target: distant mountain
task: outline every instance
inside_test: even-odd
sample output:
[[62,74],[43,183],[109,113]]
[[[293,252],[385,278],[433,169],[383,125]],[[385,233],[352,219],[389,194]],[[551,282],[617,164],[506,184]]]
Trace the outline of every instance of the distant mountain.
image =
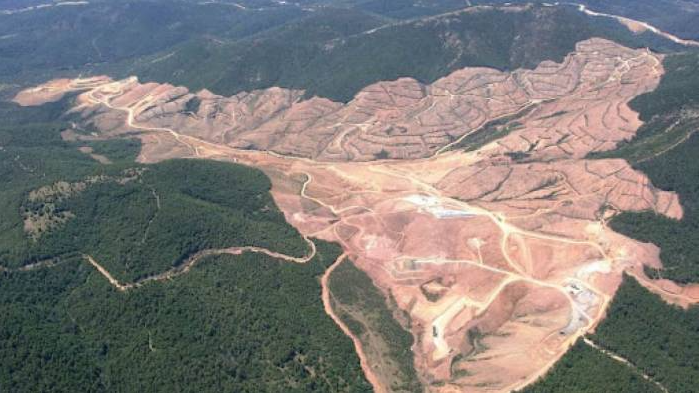
[[[257,1],[129,0],[121,2],[98,0],[87,2],[4,2],[0,7],[0,84],[26,85],[61,75],[72,76],[100,73],[123,76],[135,74],[143,79],[180,84],[196,89],[205,87],[215,92],[225,94],[277,85],[305,89],[309,93],[346,101],[363,86],[378,81],[410,76],[427,83],[465,66],[481,65],[505,69],[532,66],[545,59],[557,60],[573,49],[575,42],[595,36],[610,38],[631,47],[648,46],[661,50],[672,48],[669,42],[651,33],[634,34],[613,19],[587,16],[570,5],[552,7],[526,5],[502,8],[488,6],[463,8],[481,2],[400,0],[394,1],[345,0],[284,2],[280,1]],[[664,12],[653,2],[643,2],[645,7],[631,7],[620,1],[609,4],[591,0],[584,3],[595,11],[615,13],[641,19],[682,36],[693,36],[678,30],[697,32],[697,8],[684,2],[667,0]]]
[[534,66],[543,60],[558,61],[574,49],[575,43],[593,37],[605,37],[632,47],[650,46],[658,50],[677,48],[672,43],[651,33],[634,34],[614,19],[590,17],[571,7],[518,6],[514,7],[479,7],[412,21],[390,23],[377,27],[379,21],[355,10],[326,10],[249,39],[223,44],[204,39],[193,40],[162,54],[108,69],[104,73],[123,76],[137,75],[142,79],[187,86],[192,90],[206,88],[216,93],[226,95],[273,86],[305,89],[308,96],[316,95],[346,102],[363,87],[375,82],[407,76],[429,83],[455,70],[468,66],[485,66],[503,70]]
[[[665,31],[683,38],[698,40],[698,13],[699,7],[697,1],[679,0],[576,0],[569,2],[563,1],[559,4],[584,5],[594,11],[621,16],[645,22]],[[483,4],[504,3],[556,3],[552,1],[534,0],[474,0],[473,3]]]
[[88,72],[97,64],[114,62],[155,53],[194,37],[206,37],[212,40],[238,39],[290,21],[308,13],[297,7],[277,7],[260,11],[216,3],[210,4],[180,1],[150,0],[146,1],[128,0],[120,1],[75,2],[71,5],[51,6],[30,8],[32,3],[24,8],[10,7],[0,9],[0,81],[24,83],[27,79],[40,80],[62,73],[75,74]]

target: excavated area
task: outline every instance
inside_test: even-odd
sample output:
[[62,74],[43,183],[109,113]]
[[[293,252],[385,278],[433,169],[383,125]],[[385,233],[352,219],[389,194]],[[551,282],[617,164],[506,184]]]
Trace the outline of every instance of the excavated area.
[[[408,78],[369,85],[347,104],[320,98],[304,100],[302,91],[273,88],[223,98],[203,90],[195,94],[166,84],[139,83],[136,78],[114,81],[106,77],[53,81],[18,94],[14,101],[27,106],[57,100],[70,91],[80,92],[72,112],[77,120],[72,138],[97,139],[137,135],[143,145],[139,160],[145,163],[184,157],[234,161],[262,169],[271,177],[273,196],[289,222],[306,236],[339,242],[353,262],[370,276],[414,336],[414,365],[427,391],[444,392],[510,391],[528,385],[546,372],[579,336],[597,327],[626,270],[668,301],[686,306],[697,302],[699,289],[644,277],[643,266],[661,267],[658,248],[615,233],[605,223],[617,212],[651,210],[678,220],[683,213],[676,194],[656,189],[643,174],[632,169],[623,159],[586,160],[587,153],[612,149],[619,141],[631,139],[642,123],[627,104],[633,97],[655,89],[663,72],[660,56],[643,49],[633,50],[602,39],[583,40],[561,63],[545,62],[533,70],[517,70],[511,73],[482,68],[461,69],[427,86]],[[501,121],[509,127],[490,130],[489,125]],[[88,125],[99,133],[81,133]],[[374,386],[379,391],[389,390],[388,386]],[[368,375],[370,381],[385,380]]]

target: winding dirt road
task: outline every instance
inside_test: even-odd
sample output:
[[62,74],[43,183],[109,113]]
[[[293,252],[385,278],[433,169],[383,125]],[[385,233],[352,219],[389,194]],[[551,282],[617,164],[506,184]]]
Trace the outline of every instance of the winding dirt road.
[[641,21],[617,15],[598,12],[591,10],[584,5],[577,3],[565,3],[564,4],[568,4],[576,6],[579,10],[587,15],[605,17],[615,19],[633,31],[646,30],[650,31],[655,34],[670,40],[678,44],[688,46],[698,46],[698,41],[683,39],[662,30],[648,23]]
[[660,383],[642,371],[627,359],[623,357],[601,347],[594,342],[588,338],[584,337],[583,340],[587,345],[614,360],[625,365],[633,370],[643,378],[648,381],[654,383],[659,389],[665,393],[668,393],[668,389]]
[[96,268],[108,281],[113,286],[120,291],[125,291],[139,287],[150,282],[169,280],[190,271],[192,267],[204,258],[209,256],[226,254],[233,255],[239,255],[246,252],[259,253],[264,254],[273,258],[295,263],[305,263],[311,260],[316,254],[316,248],[315,243],[306,237],[304,239],[310,247],[309,253],[303,257],[295,257],[273,251],[263,248],[251,246],[243,247],[233,247],[222,249],[209,249],[200,251],[189,257],[181,264],[161,273],[143,278],[131,283],[121,283],[105,268],[100,264],[90,255],[83,255],[84,259]]

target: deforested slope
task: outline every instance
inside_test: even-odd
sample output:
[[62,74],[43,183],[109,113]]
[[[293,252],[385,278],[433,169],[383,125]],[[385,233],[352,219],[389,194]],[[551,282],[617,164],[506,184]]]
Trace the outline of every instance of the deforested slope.
[[624,213],[611,220],[610,225],[617,231],[638,239],[656,244],[661,248],[661,258],[667,268],[653,273],[676,281],[687,282],[698,282],[698,256],[698,92],[696,88],[698,81],[698,55],[695,51],[668,56],[664,60],[665,73],[661,80],[658,88],[631,101],[629,105],[640,113],[640,117],[645,123],[633,139],[614,150],[592,155],[597,158],[608,158],[617,157],[626,159],[631,165],[647,174],[655,185],[663,189],[678,192],[685,216],[680,220],[670,220],[650,212]]

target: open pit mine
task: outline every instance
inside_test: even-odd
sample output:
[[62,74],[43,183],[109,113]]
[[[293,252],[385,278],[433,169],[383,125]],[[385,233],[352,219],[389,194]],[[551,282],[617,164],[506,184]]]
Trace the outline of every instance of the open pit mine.
[[[581,42],[560,64],[547,60],[534,69],[505,72],[484,68],[464,68],[427,85],[410,78],[370,84],[346,104],[316,97],[305,99],[303,91],[275,87],[224,97],[205,90],[195,93],[168,84],[140,83],[135,77],[119,80],[102,77],[54,81],[20,92],[14,100],[21,105],[39,105],[75,93],[75,105],[70,111],[73,127],[62,134],[73,141],[137,136],[143,142],[139,161],[146,163],[185,157],[232,161],[260,168],[272,178],[274,199],[289,220],[304,236],[339,242],[350,260],[372,278],[414,337],[412,350],[414,365],[427,392],[508,391],[524,387],[545,373],[581,335],[596,328],[626,271],[667,301],[685,305],[697,301],[697,287],[682,287],[670,282],[646,278],[643,266],[661,267],[658,247],[616,234],[605,223],[620,211],[651,210],[677,220],[684,215],[676,194],[656,189],[643,174],[632,169],[624,159],[588,159],[588,154],[612,149],[621,141],[632,139],[642,122],[627,104],[632,98],[655,89],[663,72],[662,57],[645,49],[630,49],[600,38]],[[388,391],[387,377],[355,342],[365,372],[377,391]]]

